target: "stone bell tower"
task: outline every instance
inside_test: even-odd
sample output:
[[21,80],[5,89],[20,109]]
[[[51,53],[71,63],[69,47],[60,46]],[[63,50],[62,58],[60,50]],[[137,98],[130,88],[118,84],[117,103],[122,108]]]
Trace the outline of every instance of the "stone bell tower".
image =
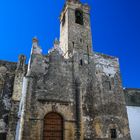
[[79,1],[81,0],[67,0],[64,8],[61,14],[60,19],[61,24],[60,25],[60,46],[62,49],[64,53],[64,55],[67,59],[71,54],[73,49],[77,51],[75,52],[85,53],[89,53],[91,52],[92,44],[92,40],[90,22],[90,13],[89,15],[90,10],[89,6],[87,4],[83,4]]

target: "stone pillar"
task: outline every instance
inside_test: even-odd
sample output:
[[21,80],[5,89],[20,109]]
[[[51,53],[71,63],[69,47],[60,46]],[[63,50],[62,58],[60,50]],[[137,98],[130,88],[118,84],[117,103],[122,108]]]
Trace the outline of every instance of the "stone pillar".
[[12,99],[11,104],[12,104],[11,111],[9,115],[9,128],[7,138],[7,140],[15,140],[16,135],[16,131],[18,119],[19,104],[21,99],[22,93],[23,80],[25,73],[25,63],[26,57],[24,55],[20,55],[19,58],[19,60],[17,64],[17,68],[15,72],[15,77],[13,91]]

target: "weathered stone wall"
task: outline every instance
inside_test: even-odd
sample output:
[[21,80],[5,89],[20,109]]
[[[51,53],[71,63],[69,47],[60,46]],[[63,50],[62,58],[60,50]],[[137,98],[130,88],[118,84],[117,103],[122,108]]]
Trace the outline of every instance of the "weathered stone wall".
[[[64,135],[64,139],[74,139],[76,136],[77,128],[76,95],[74,79],[77,78],[79,79],[80,102],[80,127],[81,139],[108,139],[109,135],[109,128],[116,128],[118,135],[119,139],[129,139],[129,133],[128,124],[124,101],[121,84],[119,67],[117,58],[104,55],[103,54],[95,53],[95,58],[94,55],[90,55],[90,60],[86,54],[82,58],[83,61],[82,66],[79,62],[82,55],[75,54],[75,59],[72,58],[65,60],[58,50],[53,50],[48,56],[36,55],[32,63],[32,67],[29,79],[27,96],[26,105],[26,110],[25,108],[26,115],[24,119],[23,139],[41,140],[43,133],[43,120],[45,115],[51,112],[58,112],[63,116],[64,120],[64,126],[65,130]],[[8,123],[7,119],[9,114],[9,110],[12,114],[10,116],[10,129],[12,129],[12,132],[9,131],[9,140],[15,139],[15,135],[18,118],[17,114],[19,110],[19,100],[12,101],[12,110],[11,107],[11,98],[13,90],[14,80],[19,80],[19,83],[24,81],[18,79],[23,77],[23,71],[21,72],[21,76],[17,79],[18,76],[15,76],[15,74],[19,75],[20,70],[15,72],[17,63],[12,63],[1,61],[0,69],[1,75],[1,103],[1,120],[0,127],[1,133],[7,133],[8,129],[7,123]],[[127,105],[139,105],[139,90],[133,89],[124,89]],[[15,81],[15,88],[17,86],[19,91],[18,81]],[[14,138],[11,134],[13,133],[14,133]],[[96,81],[96,84],[93,83]],[[123,136],[126,135],[126,138]],[[9,87],[7,90],[7,86]],[[19,93],[21,92],[14,92]]]
[[[108,56],[101,54],[95,53],[95,55],[91,54],[88,58],[88,55],[80,53],[75,52],[71,58],[65,59],[62,55],[57,49],[53,49],[47,56],[43,56],[40,54],[33,54],[32,61],[31,65],[26,77],[28,79],[28,83],[26,96],[25,103],[24,113],[23,117],[24,121],[22,128],[22,140],[26,140],[29,139],[34,140],[36,139],[41,140],[43,136],[43,122],[45,115],[51,112],[56,112],[62,115],[64,119],[64,139],[72,140],[76,138],[79,132],[80,134],[79,139],[110,139],[110,129],[117,129],[117,140],[122,140],[120,139],[126,140],[130,139],[128,123],[127,115],[126,111],[124,98],[120,75],[118,59],[114,57]],[[82,57],[82,64],[79,62]]]
[[132,88],[125,88],[124,90],[124,94],[127,107],[128,106],[138,106],[139,108],[140,104],[140,89]]
[[9,126],[8,131],[7,140],[15,140],[16,136],[16,132],[17,126],[19,119],[19,114],[18,116],[19,109],[19,105],[21,98],[22,94],[23,80],[24,77],[26,72],[27,66],[25,64],[26,57],[23,55],[19,55],[19,58],[15,72],[15,74],[13,86],[13,91],[11,99],[11,109],[9,115]]
[[97,90],[95,93],[94,98],[94,112],[93,112],[95,116],[94,120],[95,134],[95,138],[98,139],[106,139],[111,138],[110,133],[110,129],[116,129],[117,133],[117,140],[121,139],[126,140],[130,139],[130,134],[129,130],[127,114],[125,104],[121,79],[120,74],[119,63],[117,58],[109,56],[102,54],[96,53],[95,56],[95,61],[97,84],[96,86]]
[[3,135],[6,135],[8,130],[8,116],[11,109],[11,100],[13,89],[14,81],[16,66],[18,64],[14,63],[5,61],[0,61],[0,139],[4,139],[6,137]]
[[[28,86],[26,101],[25,111],[24,124],[23,132],[23,136],[22,138],[26,140],[29,139],[36,140],[36,139],[40,140],[42,139],[43,131],[43,120],[46,114],[50,112],[56,112],[60,113],[63,117],[65,122],[64,125],[65,130],[64,135],[65,139],[73,139],[73,138],[75,134],[75,98],[73,88],[72,69],[71,64],[68,60],[64,60],[64,59],[59,53],[56,49],[53,52],[48,55],[50,56],[45,57],[37,55],[34,58],[31,65],[30,73],[27,78],[29,79]],[[40,58],[37,63],[34,63],[37,58]],[[40,66],[40,69],[38,69],[38,66]]]

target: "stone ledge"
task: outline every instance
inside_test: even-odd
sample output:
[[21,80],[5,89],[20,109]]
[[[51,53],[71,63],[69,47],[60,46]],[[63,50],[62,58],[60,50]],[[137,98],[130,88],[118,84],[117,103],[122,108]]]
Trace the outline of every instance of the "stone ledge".
[[45,99],[39,98],[38,97],[38,101],[41,102],[54,103],[60,103],[67,104],[67,105],[71,103],[73,102],[61,100],[55,99],[47,99],[43,98]]

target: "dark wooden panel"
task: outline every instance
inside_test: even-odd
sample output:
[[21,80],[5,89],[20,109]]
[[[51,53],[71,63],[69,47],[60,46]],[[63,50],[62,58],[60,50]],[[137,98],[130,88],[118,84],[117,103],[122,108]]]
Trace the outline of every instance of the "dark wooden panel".
[[44,119],[44,125],[43,136],[43,140],[63,140],[63,120],[61,116],[59,114],[55,113],[49,113]]
[[58,137],[44,137],[44,140],[62,140],[60,136],[60,138]]
[[6,133],[0,133],[0,140],[6,140]]

